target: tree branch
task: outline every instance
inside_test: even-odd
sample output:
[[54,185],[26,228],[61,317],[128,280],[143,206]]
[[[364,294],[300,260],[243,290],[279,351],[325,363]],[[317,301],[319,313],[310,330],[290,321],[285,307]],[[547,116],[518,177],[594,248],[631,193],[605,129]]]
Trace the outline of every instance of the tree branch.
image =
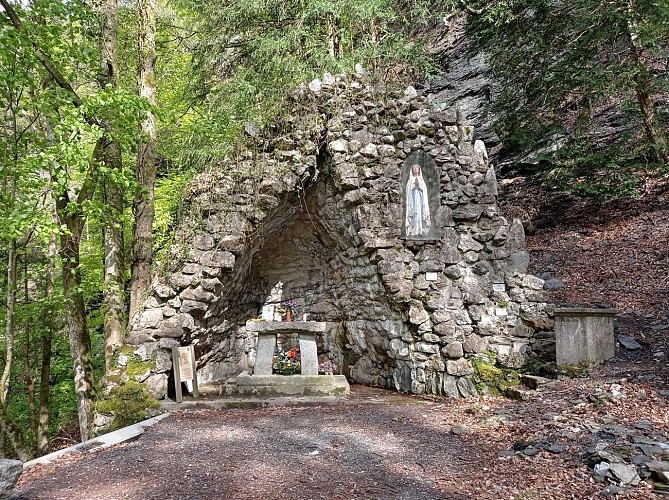
[[[58,85],[60,87],[71,94],[73,104],[78,107],[82,105],[82,101],[76,92],[55,66],[51,60],[32,39],[28,35],[28,38],[32,45],[40,62]],[[11,4],[6,0],[0,0],[0,3],[5,11],[15,29],[21,33],[26,33],[22,23]]]

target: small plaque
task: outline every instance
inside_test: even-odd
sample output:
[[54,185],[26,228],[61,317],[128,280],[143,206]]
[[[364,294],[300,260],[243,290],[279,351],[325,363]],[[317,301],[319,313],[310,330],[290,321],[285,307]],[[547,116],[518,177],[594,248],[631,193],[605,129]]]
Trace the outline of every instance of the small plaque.
[[192,382],[192,392],[193,398],[199,398],[199,392],[196,371],[195,354],[194,347],[191,343],[191,345],[183,347],[172,346],[172,351],[175,391],[176,400],[179,404],[183,401],[182,388],[182,382]]
[[495,307],[495,315],[498,316],[508,316],[508,312],[506,308],[501,307],[497,307],[496,309]]
[[493,283],[492,288],[494,292],[505,292],[506,288],[504,283]]
[[436,272],[426,272],[425,277],[426,281],[437,281],[438,279],[438,273]]
[[179,369],[180,377],[181,381],[193,380],[194,376],[192,366],[193,368],[193,361],[191,357],[191,349],[189,345],[185,347],[179,347],[178,354],[179,352]]

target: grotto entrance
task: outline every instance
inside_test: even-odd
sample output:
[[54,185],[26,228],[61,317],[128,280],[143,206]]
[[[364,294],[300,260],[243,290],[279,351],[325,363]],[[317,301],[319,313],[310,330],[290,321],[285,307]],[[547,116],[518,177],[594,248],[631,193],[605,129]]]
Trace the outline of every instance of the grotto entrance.
[[235,376],[252,365],[255,342],[246,321],[260,315],[275,284],[283,282],[282,301],[293,300],[308,319],[326,323],[325,331],[317,338],[319,361],[332,358],[349,378],[357,382],[416,393],[444,394],[455,397],[475,395],[471,357],[493,352],[498,363],[517,368],[532,357],[536,330],[551,330],[540,279],[527,275],[528,258],[521,221],[508,222],[498,211],[496,177],[482,142],[473,140],[473,128],[460,122],[456,112],[425,101],[412,87],[397,93],[377,90],[361,77],[341,77],[296,92],[289,117],[268,135],[255,137],[220,169],[202,174],[195,182],[189,198],[191,219],[183,219],[177,231],[176,253],[180,255],[166,284],[158,285],[133,329],[132,342],[162,347],[168,339],[181,344],[197,341],[198,375],[201,383]]

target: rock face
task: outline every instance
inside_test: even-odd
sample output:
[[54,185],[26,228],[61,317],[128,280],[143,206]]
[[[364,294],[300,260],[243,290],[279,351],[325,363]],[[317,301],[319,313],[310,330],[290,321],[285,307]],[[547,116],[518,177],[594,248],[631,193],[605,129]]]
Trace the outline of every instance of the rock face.
[[[293,299],[310,320],[327,322],[326,332],[318,338],[320,355],[334,360],[352,380],[415,393],[471,395],[474,390],[468,358],[486,349],[495,352],[500,362],[517,367],[531,356],[537,330],[550,330],[551,322],[545,311],[543,281],[525,274],[527,263],[522,224],[506,220],[498,211],[496,178],[483,143],[472,139],[474,129],[458,119],[456,112],[431,105],[411,88],[394,94],[371,86],[363,77],[327,76],[317,85],[305,86],[293,96],[293,113],[266,138],[255,137],[213,171],[199,175],[191,185],[186,209],[177,229],[170,262],[165,263],[168,277],[155,283],[153,294],[135,319],[129,341],[145,354],[144,345],[174,339],[182,344],[195,342],[201,382],[233,375],[252,366],[257,338],[243,326],[248,319],[259,316],[263,307],[279,293],[282,300]],[[417,207],[422,218],[411,218],[411,207]]]
[[4,459],[0,459],[0,499],[9,498],[10,494],[23,471],[23,462],[16,460]]

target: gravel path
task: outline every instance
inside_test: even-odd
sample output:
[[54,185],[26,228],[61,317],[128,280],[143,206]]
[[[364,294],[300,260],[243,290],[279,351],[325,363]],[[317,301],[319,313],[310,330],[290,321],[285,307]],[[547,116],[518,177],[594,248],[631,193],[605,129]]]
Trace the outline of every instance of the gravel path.
[[[359,386],[352,387],[352,396],[339,405],[255,408],[203,409],[176,412],[147,430],[138,440],[98,452],[69,454],[52,464],[33,467],[23,474],[11,499],[281,499],[459,499],[600,498],[604,485],[595,482],[581,455],[598,434],[584,431],[614,419],[627,425],[643,417],[653,422],[646,434],[668,437],[667,400],[656,395],[656,387],[624,381],[616,386],[626,399],[592,404],[584,397],[609,383],[593,375],[588,379],[564,380],[545,392],[535,392],[528,402],[486,397],[467,400],[422,399]],[[656,498],[650,483],[644,482],[626,492],[624,498]],[[527,457],[518,443],[535,443],[538,453]],[[557,454],[540,447],[547,443],[561,445],[563,451]]]

